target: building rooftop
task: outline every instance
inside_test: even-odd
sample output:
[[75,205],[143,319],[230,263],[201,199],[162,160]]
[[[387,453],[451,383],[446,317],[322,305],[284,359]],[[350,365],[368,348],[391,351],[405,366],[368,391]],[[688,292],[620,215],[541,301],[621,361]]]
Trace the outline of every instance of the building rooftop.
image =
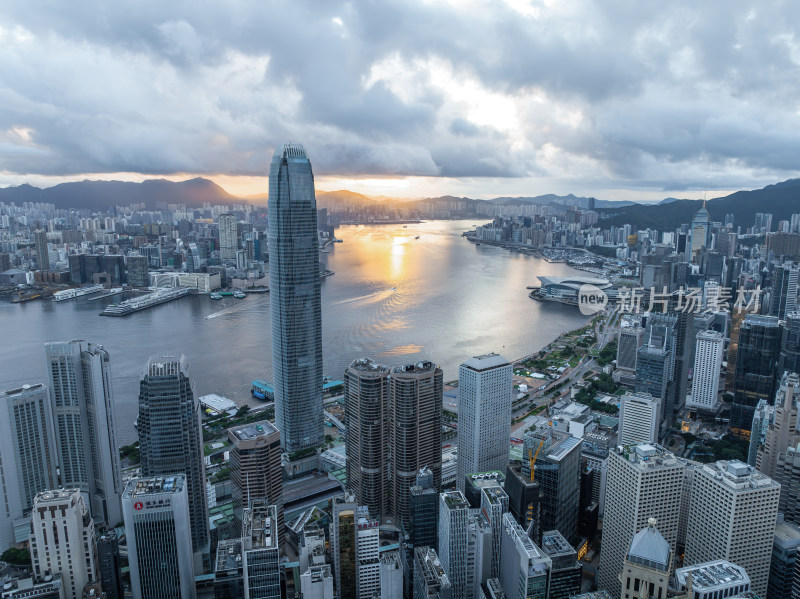
[[415,551],[421,558],[420,560],[426,586],[439,585],[450,588],[450,581],[441,563],[437,554],[434,549],[427,547],[416,548]]
[[784,521],[778,523],[775,530],[775,543],[785,546],[800,546],[800,526],[790,521]]
[[233,433],[234,436],[240,440],[246,441],[253,440],[261,436],[266,436],[278,433],[278,429],[270,422],[265,420],[258,422],[252,423],[230,429]]
[[448,492],[441,493],[441,496],[445,501],[449,509],[469,509],[470,506],[464,495],[461,491],[450,491]]
[[462,366],[478,372],[481,372],[490,369],[503,366],[510,366],[510,362],[503,357],[495,353],[491,353],[483,355],[475,356],[465,361]]
[[254,500],[248,508],[244,510],[242,518],[242,533],[243,549],[246,551],[258,549],[268,549],[277,548],[278,544],[277,519],[277,514],[275,506],[271,506]]
[[661,466],[671,466],[680,464],[679,460],[673,454],[663,447],[654,443],[641,443],[624,446],[618,446],[615,451],[629,462],[634,464],[641,469],[652,469]]
[[133,479],[128,483],[123,494],[125,498],[137,497],[149,495],[167,494],[178,493],[182,491],[185,485],[185,474],[177,474],[175,475]]
[[437,369],[437,365],[430,361],[421,361],[414,363],[401,366],[392,369],[392,373],[399,374],[411,374],[420,373],[420,374],[433,372]]
[[659,532],[656,528],[656,521],[652,517],[649,521],[648,526],[637,533],[633,537],[627,557],[628,560],[649,567],[665,571],[670,567],[670,556],[671,552],[669,544]]
[[703,473],[730,488],[741,491],[749,489],[762,488],[779,487],[780,485],[767,476],[759,472],[752,466],[738,460],[725,461],[724,459],[714,463],[704,465],[702,469]]
[[363,357],[355,360],[349,365],[349,370],[362,373],[371,373],[380,374],[387,373],[391,370],[388,366],[379,363],[367,357]]
[[542,533],[542,548],[551,558],[569,555],[576,555],[576,551],[563,535],[557,530],[553,530]]
[[37,493],[34,499],[34,503],[39,506],[46,505],[51,503],[60,504],[80,493],[79,489],[63,489],[52,490],[48,490]]
[[692,573],[692,585],[694,590],[707,592],[726,588],[733,584],[749,583],[750,579],[743,567],[724,560],[718,560],[677,569],[675,573],[676,580],[682,589],[686,587],[688,575]]
[[242,566],[242,544],[241,539],[228,539],[224,540],[220,540],[217,547],[217,555],[216,559],[215,572],[235,570]]

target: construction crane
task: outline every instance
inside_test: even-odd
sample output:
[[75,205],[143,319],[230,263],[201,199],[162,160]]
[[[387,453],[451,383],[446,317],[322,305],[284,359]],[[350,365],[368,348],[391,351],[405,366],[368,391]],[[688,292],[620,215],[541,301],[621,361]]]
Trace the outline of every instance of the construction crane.
[[540,443],[535,454],[533,454],[532,449],[529,448],[529,457],[530,475],[530,479],[532,483],[534,480],[535,469],[534,468],[536,460],[541,450],[544,443],[545,439],[541,439]]

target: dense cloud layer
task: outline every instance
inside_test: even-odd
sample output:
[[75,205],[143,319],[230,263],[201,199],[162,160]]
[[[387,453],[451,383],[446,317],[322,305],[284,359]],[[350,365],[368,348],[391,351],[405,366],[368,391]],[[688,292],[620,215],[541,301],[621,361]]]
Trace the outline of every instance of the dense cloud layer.
[[607,187],[722,188],[795,176],[800,160],[800,35],[799,2],[665,2],[581,1],[363,1],[359,2],[237,1],[205,3],[153,0],[114,3],[5,2],[0,9],[0,185],[24,175],[133,172],[263,175],[272,147],[288,139],[305,143],[318,174],[328,176],[387,175],[516,178],[537,177]]

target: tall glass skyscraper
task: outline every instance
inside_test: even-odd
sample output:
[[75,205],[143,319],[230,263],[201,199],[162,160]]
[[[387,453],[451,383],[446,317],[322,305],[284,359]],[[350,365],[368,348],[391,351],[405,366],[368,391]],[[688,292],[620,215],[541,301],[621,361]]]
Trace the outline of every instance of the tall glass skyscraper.
[[317,446],[323,441],[321,307],[317,220],[313,172],[304,148],[298,144],[286,144],[275,151],[270,167],[268,212],[269,226],[270,297],[272,326],[273,369],[276,414],[276,422],[285,451],[292,452]]

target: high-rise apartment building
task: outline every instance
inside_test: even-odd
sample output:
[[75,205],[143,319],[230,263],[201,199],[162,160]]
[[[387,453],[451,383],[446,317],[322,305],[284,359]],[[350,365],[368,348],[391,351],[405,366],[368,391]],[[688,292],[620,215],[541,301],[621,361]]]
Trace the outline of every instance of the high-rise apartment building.
[[646,393],[636,392],[638,393],[627,393],[620,399],[620,415],[618,433],[618,441],[620,445],[629,445],[637,443],[650,443],[657,442],[660,437],[662,421],[662,399]]
[[552,561],[547,554],[534,544],[522,528],[514,519],[510,513],[503,516],[502,547],[502,560],[500,578],[501,585],[507,599],[544,599],[548,598],[550,573]]
[[239,248],[238,240],[237,221],[236,215],[231,213],[223,213],[219,217],[220,260],[224,263],[234,263],[236,260],[236,252]]
[[46,575],[61,573],[65,599],[81,599],[84,587],[88,583],[98,579],[96,538],[93,521],[79,489],[59,489],[61,490],[39,492],[35,497],[31,518],[29,543],[33,570],[37,579],[42,580]]
[[270,165],[268,214],[269,220],[268,236],[270,271],[270,293],[276,425],[281,432],[284,451],[291,452],[318,446],[323,441],[321,303],[319,250],[314,180],[310,162],[302,145],[286,144],[275,151]]
[[242,515],[252,499],[262,499],[276,508],[278,542],[282,546],[284,539],[283,487],[280,439],[280,431],[270,422],[265,420],[228,429],[227,436],[231,444],[230,455],[230,467],[234,516],[237,523],[237,534],[241,529]]
[[[763,435],[763,442],[759,443],[756,449],[755,466],[758,471],[771,478],[777,479],[776,473],[779,455],[786,452],[788,448],[796,442],[798,410],[795,398],[800,396],[800,377],[795,373],[786,372],[781,378],[780,386],[776,394],[774,407],[766,425],[766,429]],[[751,440],[760,437],[759,431],[754,429],[751,433]]]
[[0,546],[9,547],[25,540],[28,535],[28,520],[25,516],[30,512],[36,493],[59,487],[57,472],[57,455],[53,422],[47,386],[36,384],[0,392],[0,463],[2,470],[0,487]]
[[280,553],[278,538],[278,522],[276,506],[270,505],[263,499],[253,499],[243,513],[241,541],[244,599],[281,599],[281,576]]
[[459,371],[458,448],[457,471],[457,488],[463,490],[467,474],[506,469],[509,461],[511,408],[513,387],[513,373],[510,361],[494,353],[474,357],[461,364]]
[[375,362],[367,358],[361,358],[352,362],[345,372],[345,405],[347,417],[346,442],[346,470],[347,488],[354,493],[357,503],[368,507],[371,515],[381,521],[388,510],[389,428],[389,367]]
[[442,370],[428,360],[393,368],[390,379],[390,425],[389,438],[391,450],[390,512],[399,527],[408,526],[409,510],[409,488],[416,483],[416,475],[423,466],[429,468],[433,475],[433,486],[438,492],[441,488],[441,473],[442,469],[441,440],[443,377]]
[[719,386],[721,367],[724,355],[724,337],[721,333],[714,331],[703,331],[696,336],[696,347],[691,398],[686,401],[688,406],[710,411],[714,409],[719,391]]
[[704,466],[696,471],[692,485],[684,564],[689,566],[718,559],[728,560],[744,568],[750,577],[753,591],[762,596],[766,594],[774,535],[780,495],[780,485],[743,462],[735,461],[720,461]]
[[40,270],[48,270],[50,267],[50,262],[48,246],[47,233],[43,230],[36,230],[33,234],[37,256],[37,265]]
[[193,558],[191,548],[192,538],[186,476],[182,474],[132,479],[127,485],[123,493],[122,500],[130,569],[131,583],[134,599],[192,599],[195,595]]
[[603,548],[600,556],[599,587],[606,590],[614,597],[621,596],[620,574],[634,535],[647,526],[650,518],[657,519],[660,534],[664,537],[673,551],[677,540],[683,483],[684,463],[665,449],[655,444],[639,444],[631,446],[621,446],[609,452],[607,471],[606,496],[603,524]]
[[88,493],[90,510],[96,522],[105,522],[110,528],[122,521],[121,504],[122,482],[117,437],[109,353],[100,345],[77,340],[69,342],[46,343],[45,349],[61,476],[61,485]]
[[148,362],[140,382],[138,428],[140,448],[142,475],[147,477],[172,475],[180,473],[185,475],[184,485],[188,499],[193,552],[198,553],[209,551],[208,512],[206,498],[206,483],[202,437],[200,406],[189,377],[188,363],[184,357],[154,356]]
[[753,314],[748,314],[740,327],[733,388],[734,398],[731,409],[730,426],[734,435],[748,439],[756,406],[761,398],[771,404],[774,396],[781,341],[781,329],[777,318]]
[[523,440],[523,449],[522,472],[523,478],[530,479],[530,459],[535,458],[533,479],[539,486],[539,511],[538,528],[535,540],[539,541],[542,532],[548,530],[558,530],[567,540],[573,540],[577,533],[580,496],[581,440],[567,433],[546,427],[541,427],[526,434]]

